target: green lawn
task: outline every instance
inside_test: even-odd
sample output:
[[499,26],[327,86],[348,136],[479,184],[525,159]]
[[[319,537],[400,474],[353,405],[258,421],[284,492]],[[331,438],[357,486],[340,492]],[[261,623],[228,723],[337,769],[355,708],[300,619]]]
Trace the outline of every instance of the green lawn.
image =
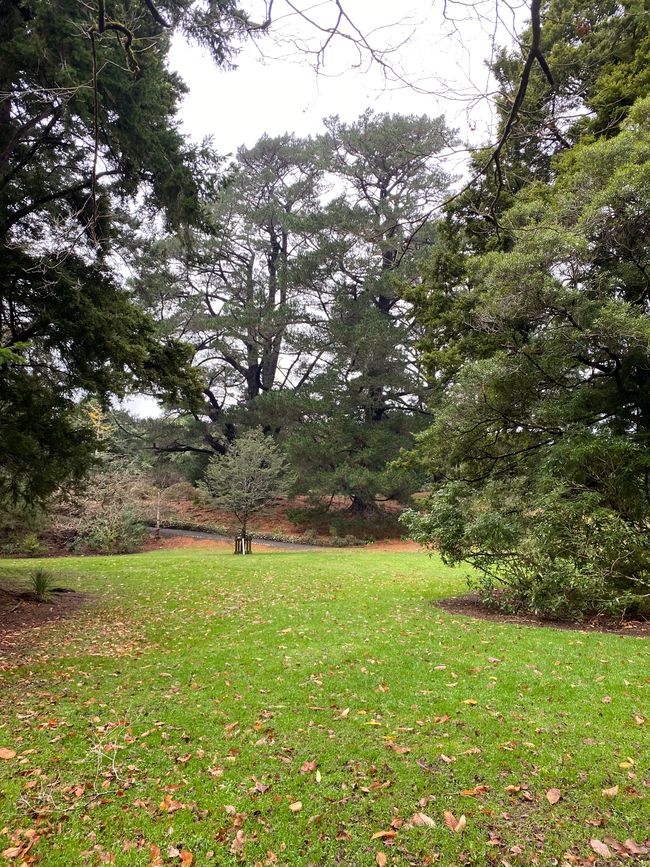
[[[2,669],[0,746],[18,755],[0,762],[0,851],[19,845],[35,830],[38,839],[20,864],[34,856],[46,867],[109,863],[119,865],[202,864],[357,865],[563,864],[566,851],[600,862],[589,840],[646,840],[650,818],[649,742],[647,717],[648,640],[481,622],[442,612],[434,600],[465,591],[463,574],[421,554],[380,554],[368,550],[257,554],[249,558],[186,549],[129,556],[46,561],[65,584],[97,594],[94,603],[68,622],[44,627],[32,646]],[[2,574],[26,575],[35,561],[3,561]],[[466,816],[466,828],[455,834],[444,824],[444,811]],[[552,806],[545,796],[549,789],[559,789],[560,800]]]

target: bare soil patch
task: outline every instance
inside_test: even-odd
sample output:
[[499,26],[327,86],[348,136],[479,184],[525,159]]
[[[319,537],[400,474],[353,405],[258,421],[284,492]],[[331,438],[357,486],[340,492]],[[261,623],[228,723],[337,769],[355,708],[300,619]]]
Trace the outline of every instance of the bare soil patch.
[[71,617],[91,598],[90,594],[60,588],[52,592],[49,599],[42,603],[21,588],[4,584],[0,589],[0,656],[13,650],[19,645],[24,646],[25,631],[33,631],[35,639],[41,627],[47,624]]
[[458,614],[489,621],[530,626],[538,626],[582,632],[604,632],[635,637],[650,637],[650,621],[644,620],[638,620],[622,621],[614,618],[598,617],[591,620],[578,623],[569,621],[545,619],[531,615],[511,615],[500,612],[484,604],[476,594],[467,594],[463,596],[440,600],[436,600],[435,604],[447,612],[453,614]]

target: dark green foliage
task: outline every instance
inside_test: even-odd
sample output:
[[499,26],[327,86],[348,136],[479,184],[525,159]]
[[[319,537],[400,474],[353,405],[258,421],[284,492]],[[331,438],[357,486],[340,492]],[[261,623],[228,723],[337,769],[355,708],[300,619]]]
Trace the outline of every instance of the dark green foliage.
[[240,148],[211,212],[219,226],[215,234],[195,233],[191,239],[164,237],[147,253],[136,289],[147,305],[159,311],[164,329],[192,340],[204,382],[204,412],[167,430],[156,447],[182,453],[224,452],[240,431],[259,426],[283,443],[298,478],[296,493],[351,496],[355,510],[374,510],[377,498],[409,499],[415,477],[386,467],[426,421],[425,400],[429,387],[413,347],[417,333],[410,305],[400,296],[400,286],[418,280],[416,265],[431,248],[430,212],[444,194],[448,180],[439,168],[439,152],[454,139],[441,118],[365,113],[351,124],[334,117],[326,120],[326,133],[314,139],[264,136],[253,148]]
[[242,536],[246,536],[250,517],[285,493],[291,482],[285,458],[270,436],[265,436],[260,429],[254,429],[244,434],[231,445],[225,455],[212,458],[207,467],[201,487],[217,507],[233,514],[240,523]]
[[447,371],[433,426],[423,435],[414,461],[436,486],[426,514],[406,517],[414,538],[437,546],[450,562],[466,560],[483,571],[483,588],[509,606],[531,608],[538,612],[573,617],[596,611],[646,611],[650,584],[650,451],[650,320],[648,316],[650,241],[650,101],[637,101],[620,134],[575,146],[556,162],[554,183],[528,185],[501,219],[512,240],[510,251],[485,253],[463,262],[464,285],[447,305],[452,317],[465,316],[465,330],[439,348],[435,325],[445,317],[440,290],[433,285],[429,359]]
[[328,534],[333,538],[344,538],[350,536],[357,540],[370,540],[399,537],[402,531],[398,519],[398,512],[384,510],[379,506],[370,513],[354,514],[347,508],[328,508],[325,504],[312,507],[295,507],[288,510],[287,518],[299,528],[306,528],[303,534],[304,541],[310,541],[317,532],[323,535]]
[[230,1],[207,10],[198,2],[160,3],[158,14],[144,1],[92,6],[66,0],[3,0],[0,17],[0,243],[0,449],[2,453],[0,496],[43,501],[57,486],[75,485],[92,463],[96,448],[93,431],[75,407],[81,397],[94,395],[106,406],[111,396],[137,387],[170,401],[196,405],[198,381],[189,369],[189,350],[173,338],[162,339],[151,319],[134,304],[122,281],[123,261],[131,262],[138,226],[131,214],[137,197],[139,217],[163,218],[171,228],[204,221],[200,195],[211,190],[213,169],[206,174],[205,152],[187,146],[176,127],[174,116],[184,85],[165,67],[170,35],[164,24],[180,28],[208,45],[219,62],[227,62],[234,33],[247,31],[249,24]]

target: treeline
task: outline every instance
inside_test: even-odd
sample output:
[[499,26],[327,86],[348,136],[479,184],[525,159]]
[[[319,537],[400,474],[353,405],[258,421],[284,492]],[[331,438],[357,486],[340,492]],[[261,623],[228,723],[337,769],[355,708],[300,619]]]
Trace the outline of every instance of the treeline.
[[134,287],[139,299],[165,332],[192,346],[193,362],[202,379],[203,405],[183,408],[166,424],[155,423],[155,450],[172,454],[221,454],[240,433],[259,425],[283,445],[296,477],[295,492],[349,497],[356,512],[374,510],[379,498],[405,500],[419,483],[412,473],[392,469],[390,463],[426,423],[429,386],[415,347],[421,332],[402,289],[419,281],[420,265],[428,258],[435,237],[431,216],[446,194],[448,183],[439,156],[454,138],[442,119],[367,113],[351,124],[331,117],[322,136],[302,140],[290,135],[263,138],[251,149],[240,148],[233,163],[226,167],[217,199],[205,210],[210,229],[165,236],[146,242]]

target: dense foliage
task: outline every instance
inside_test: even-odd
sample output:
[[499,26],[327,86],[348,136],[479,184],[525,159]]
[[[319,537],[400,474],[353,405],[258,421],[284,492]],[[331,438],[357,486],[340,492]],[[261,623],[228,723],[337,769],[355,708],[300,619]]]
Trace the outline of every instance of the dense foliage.
[[230,1],[213,6],[192,2],[162,2],[158,7],[142,1],[91,5],[64,0],[2,0],[0,19],[0,398],[0,497],[41,502],[54,488],[80,480],[96,453],[93,431],[77,408],[81,396],[93,395],[106,404],[111,396],[138,386],[171,401],[191,400],[196,391],[188,350],[172,336],[162,342],[151,318],[132,300],[123,283],[124,264],[130,262],[138,227],[133,215],[136,199],[141,218],[164,219],[170,227],[201,221],[200,191],[212,187],[201,150],[187,145],[176,128],[175,113],[184,85],[166,66],[170,34],[176,27],[209,46],[217,62],[228,62],[235,35],[250,26]]
[[[480,231],[467,203],[480,197],[495,202],[490,180],[451,210],[439,234],[441,239],[415,301],[427,331],[423,346],[429,371],[437,384],[434,424],[422,435],[412,465],[428,476],[434,491],[425,513],[406,516],[413,538],[438,547],[450,562],[467,561],[480,569],[479,585],[487,596],[505,605],[556,615],[579,616],[592,611],[643,612],[650,608],[649,380],[650,360],[649,280],[650,150],[650,103],[647,99],[607,101],[614,81],[629,78],[631,95],[644,88],[636,42],[644,26],[630,6],[624,16],[600,3],[597,20],[587,26],[579,49],[565,43],[559,25],[549,31],[558,41],[548,51],[572,89],[574,110],[580,93],[583,116],[564,131],[568,137],[550,160],[548,152],[533,175],[522,176],[522,144],[543,156],[543,136],[534,143],[528,126],[503,159],[505,176],[512,179]],[[598,75],[588,61],[615,32],[622,38],[606,54]],[[548,129],[550,114],[530,112],[522,123]]]
[[270,436],[265,436],[261,429],[253,429],[240,436],[228,449],[226,454],[213,457],[207,467],[204,481],[199,485],[216,507],[234,515],[240,523],[241,535],[246,536],[250,517],[286,492],[289,482],[285,457]]
[[195,231],[191,238],[161,237],[142,259],[138,292],[170,334],[181,334],[195,346],[194,361],[203,378],[205,403],[201,414],[186,414],[184,426],[174,423],[156,445],[171,450],[224,451],[237,432],[259,425],[285,443],[301,493],[348,496],[358,512],[373,510],[377,498],[407,498],[414,487],[413,476],[386,467],[423,424],[428,385],[415,352],[416,327],[410,306],[400,296],[398,283],[417,281],[417,265],[430,249],[429,215],[448,187],[438,154],[454,139],[441,118],[365,113],[353,124],[329,117],[323,135],[301,140],[292,135],[264,137],[251,148],[241,148],[210,211],[219,228],[215,235]]

